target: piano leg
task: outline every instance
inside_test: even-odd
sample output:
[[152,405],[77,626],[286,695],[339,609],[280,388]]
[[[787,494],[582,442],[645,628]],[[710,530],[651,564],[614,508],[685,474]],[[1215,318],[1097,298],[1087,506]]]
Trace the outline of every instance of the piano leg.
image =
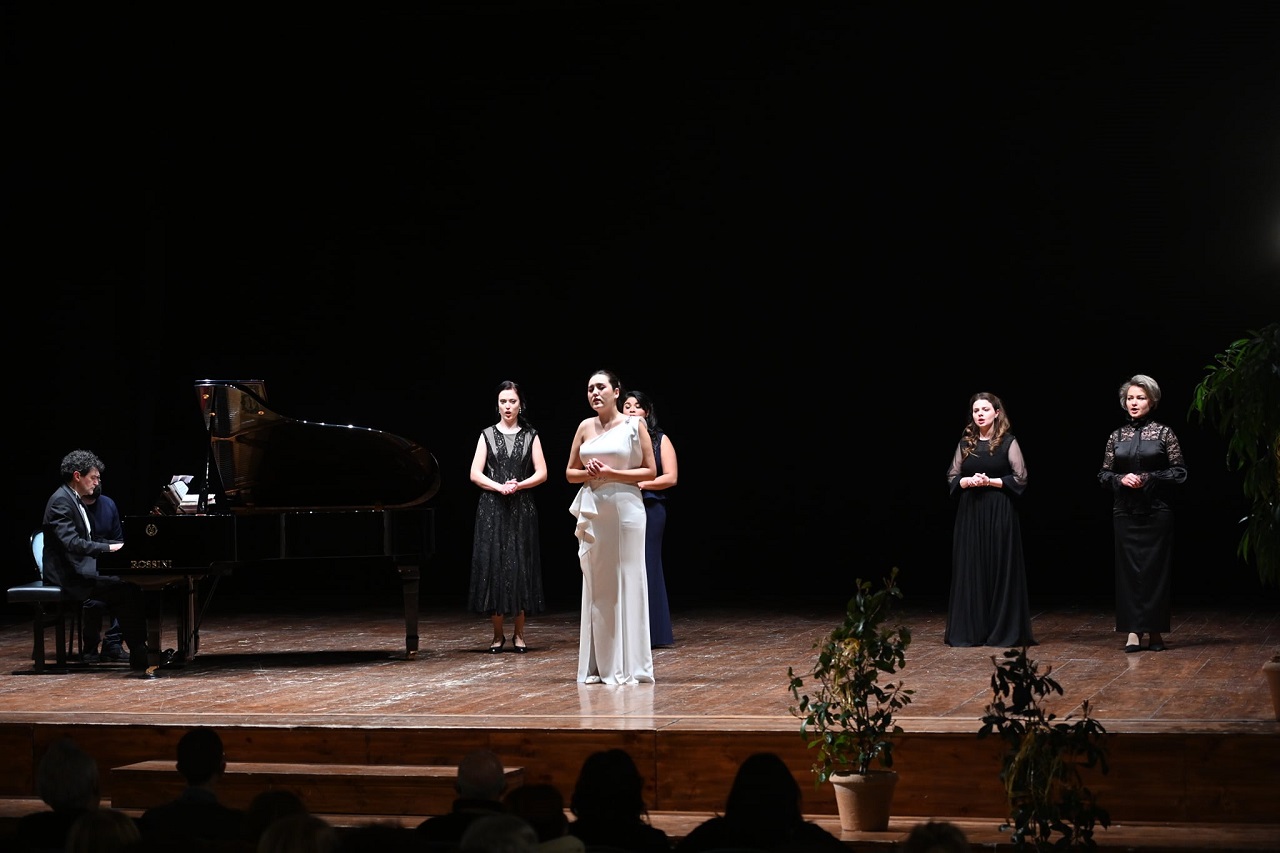
[[194,627],[196,623],[196,579],[189,575],[184,578],[182,602],[179,610],[177,622],[177,646],[174,657],[174,662],[185,663],[193,659],[197,651],[197,639],[194,633]]
[[[148,652],[147,677],[154,677],[160,668],[176,664],[183,664],[191,660],[195,654],[194,628],[196,621],[197,579],[190,575],[160,576],[149,578],[147,583],[142,584],[144,599]],[[164,628],[164,610],[169,587],[181,590],[181,601],[176,620],[176,649],[165,649],[163,644]]]
[[147,638],[148,666],[146,671],[148,676],[153,676],[157,667],[162,665],[164,659],[162,641],[162,636],[164,601],[163,587],[143,587]]
[[416,658],[419,648],[418,625],[419,621],[420,567],[417,563],[409,564],[397,563],[397,569],[401,579],[403,589],[406,637],[406,658],[412,660]]

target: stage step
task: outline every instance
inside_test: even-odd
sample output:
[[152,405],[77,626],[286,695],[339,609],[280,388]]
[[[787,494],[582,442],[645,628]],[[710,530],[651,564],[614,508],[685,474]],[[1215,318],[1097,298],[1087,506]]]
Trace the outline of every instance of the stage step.
[[[321,764],[296,763],[228,762],[226,772],[216,788],[220,800],[230,806],[247,809],[255,795],[267,789],[285,789],[296,793],[312,812],[372,816],[447,814],[456,796],[457,766]],[[144,809],[176,798],[186,785],[172,760],[148,760],[110,769],[112,806],[122,810]],[[523,767],[507,767],[506,772],[508,789],[524,783]]]

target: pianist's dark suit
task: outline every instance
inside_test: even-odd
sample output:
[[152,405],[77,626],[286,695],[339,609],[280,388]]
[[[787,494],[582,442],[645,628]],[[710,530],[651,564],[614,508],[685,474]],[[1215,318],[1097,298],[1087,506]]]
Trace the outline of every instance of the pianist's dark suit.
[[80,599],[94,599],[106,602],[120,623],[123,638],[131,653],[131,664],[138,668],[144,668],[146,664],[145,638],[146,630],[142,588],[115,577],[98,575],[97,557],[110,553],[109,542],[92,540],[78,496],[68,484],[62,484],[51,496],[46,504],[42,528],[44,532],[43,573],[47,582],[61,587]]

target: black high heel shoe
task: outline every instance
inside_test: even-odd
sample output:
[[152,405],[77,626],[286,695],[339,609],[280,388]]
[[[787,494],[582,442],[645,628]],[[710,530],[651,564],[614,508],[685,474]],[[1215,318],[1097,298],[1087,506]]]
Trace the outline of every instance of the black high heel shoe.
[[496,641],[492,642],[489,648],[489,652],[493,654],[500,653],[505,646],[507,637],[503,636],[500,641]]
[[523,638],[515,634],[512,639],[513,645],[513,650],[517,653],[522,654],[527,652],[527,646],[523,644]]

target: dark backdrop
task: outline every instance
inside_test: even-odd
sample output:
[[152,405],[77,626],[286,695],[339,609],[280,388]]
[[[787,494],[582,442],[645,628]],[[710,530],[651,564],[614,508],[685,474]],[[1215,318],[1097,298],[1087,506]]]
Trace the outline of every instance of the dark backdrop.
[[[899,4],[535,3],[403,4],[397,11],[62,7],[5,3],[6,217],[11,478],[3,539],[10,580],[26,572],[25,542],[71,448],[90,447],[107,461],[106,488],[129,514],[148,511],[170,474],[199,472],[205,451],[192,383],[201,378],[264,380],[274,409],[295,418],[374,427],[418,440],[437,456],[445,477],[435,505],[439,549],[427,569],[426,594],[452,600],[465,593],[476,490],[466,476],[478,430],[493,421],[496,383],[519,380],[543,438],[551,479],[538,492],[546,584],[553,606],[574,606],[580,589],[564,467],[590,373],[603,366],[652,395],[681,456],[681,484],[671,495],[666,564],[674,608],[730,599],[847,598],[855,577],[877,577],[896,564],[909,598],[945,599],[953,512],[943,476],[975,390],[1001,394],[1031,468],[1023,526],[1032,597],[1043,603],[1111,599],[1110,501],[1095,481],[1107,433],[1122,421],[1117,386],[1135,371],[1155,375],[1165,391],[1160,414],[1180,435],[1192,474],[1178,496],[1175,598],[1271,597],[1234,553],[1244,502],[1221,439],[1186,416],[1192,390],[1213,353],[1280,315],[1278,13],[1179,2],[1083,14],[1075,7],[904,8]],[[392,578],[344,563],[283,572],[283,584],[392,596]],[[244,576],[228,582],[225,595],[251,594]]]

